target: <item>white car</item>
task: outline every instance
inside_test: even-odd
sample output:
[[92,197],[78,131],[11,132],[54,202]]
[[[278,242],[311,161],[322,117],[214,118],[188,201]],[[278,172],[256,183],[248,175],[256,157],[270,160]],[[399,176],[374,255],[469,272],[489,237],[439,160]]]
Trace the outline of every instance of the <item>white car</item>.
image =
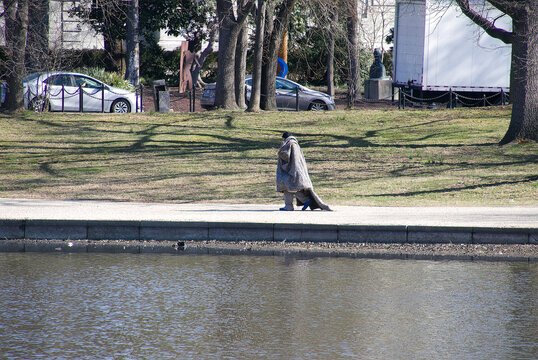
[[24,103],[26,108],[37,111],[98,112],[124,113],[133,112],[141,112],[142,98],[137,93],[127,90],[109,86],[98,80],[83,74],[68,72],[49,72],[47,73],[35,73],[24,78],[23,82],[24,92]]

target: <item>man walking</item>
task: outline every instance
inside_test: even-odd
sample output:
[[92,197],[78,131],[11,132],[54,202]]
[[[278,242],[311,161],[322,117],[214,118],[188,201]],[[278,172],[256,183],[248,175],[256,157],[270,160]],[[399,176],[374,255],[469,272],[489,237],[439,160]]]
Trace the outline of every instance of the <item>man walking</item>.
[[311,210],[319,208],[327,211],[331,211],[328,205],[324,204],[313,190],[313,186],[309,176],[304,156],[296,138],[288,132],[284,132],[282,136],[282,144],[278,152],[278,160],[276,180],[278,192],[283,192],[284,196],[285,206],[279,210],[284,211],[294,211],[293,198],[296,197],[298,206],[302,206],[302,210],[306,210],[309,206]]

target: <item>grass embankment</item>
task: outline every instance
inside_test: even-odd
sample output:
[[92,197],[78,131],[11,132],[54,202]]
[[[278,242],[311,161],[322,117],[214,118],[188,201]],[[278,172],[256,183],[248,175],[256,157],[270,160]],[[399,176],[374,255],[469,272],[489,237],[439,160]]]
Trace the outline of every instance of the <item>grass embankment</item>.
[[510,108],[487,108],[489,109],[340,111],[321,113],[274,112],[259,114],[236,112],[211,112],[192,114],[135,114],[131,115],[34,113],[12,115],[0,114],[0,197],[67,199],[96,199],[155,202],[281,203],[281,195],[275,192],[276,153],[283,130],[294,132],[302,146],[316,191],[329,204],[352,205],[409,206],[458,205],[480,206],[487,205],[538,205],[538,147],[537,143],[515,144],[499,147],[496,143],[506,131],[510,116]]

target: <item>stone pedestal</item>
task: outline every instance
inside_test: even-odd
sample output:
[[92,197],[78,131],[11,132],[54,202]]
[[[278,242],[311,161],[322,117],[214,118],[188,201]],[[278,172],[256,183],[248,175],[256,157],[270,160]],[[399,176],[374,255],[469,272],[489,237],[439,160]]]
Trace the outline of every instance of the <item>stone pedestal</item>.
[[170,106],[170,95],[168,89],[166,85],[165,80],[155,80],[153,83],[154,97],[154,101],[155,111],[160,112],[170,112],[171,107]]
[[366,82],[365,87],[365,96],[367,99],[380,100],[392,100],[392,82],[389,77],[389,79],[371,79]]
[[170,102],[170,95],[169,91],[159,91],[158,94],[158,111],[161,112],[169,112],[171,111]]

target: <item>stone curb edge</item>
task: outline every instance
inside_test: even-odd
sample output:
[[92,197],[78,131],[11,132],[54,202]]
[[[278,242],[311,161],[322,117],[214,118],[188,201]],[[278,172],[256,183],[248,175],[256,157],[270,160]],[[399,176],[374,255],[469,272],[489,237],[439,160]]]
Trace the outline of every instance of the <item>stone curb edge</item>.
[[422,243],[426,244],[445,243],[468,244],[538,244],[538,228],[462,227],[399,225],[382,226],[378,225],[338,225],[247,223],[140,221],[98,221],[76,220],[0,220],[0,239],[33,239],[84,240],[133,240],[208,241],[212,240],[223,241],[325,242],[378,243]]

